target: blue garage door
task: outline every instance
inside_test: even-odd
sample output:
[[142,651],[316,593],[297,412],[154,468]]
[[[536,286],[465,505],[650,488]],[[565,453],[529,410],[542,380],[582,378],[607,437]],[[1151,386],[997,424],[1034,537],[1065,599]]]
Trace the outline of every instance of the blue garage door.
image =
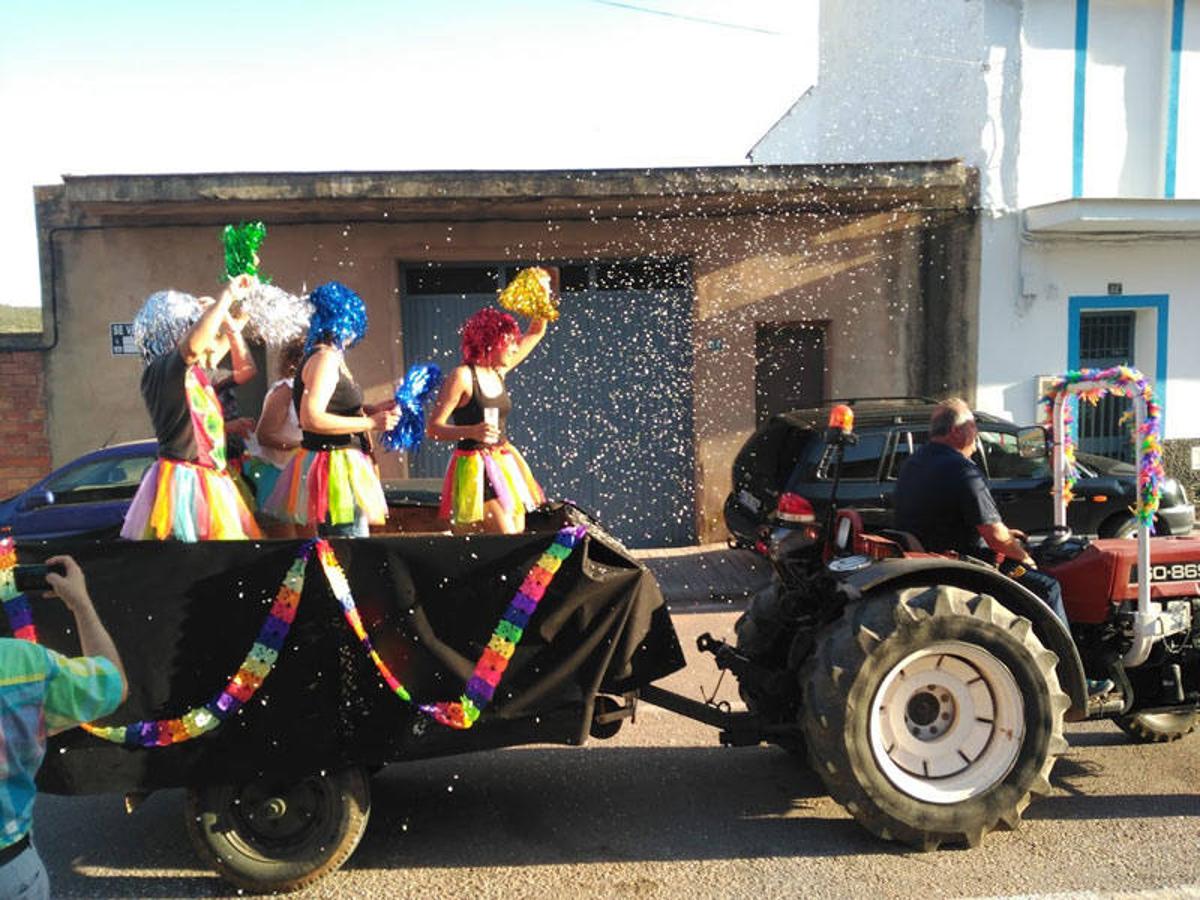
[[[692,387],[691,294],[686,266],[674,262],[649,264],[631,261],[563,266],[562,314],[535,352],[507,378],[515,409],[509,420],[509,437],[522,452],[550,498],[571,499],[597,516],[613,534],[631,547],[683,545],[695,542]],[[448,370],[460,362],[458,329],[465,318],[483,306],[494,305],[496,287],[517,269],[511,265],[462,268],[407,267],[402,308],[403,351],[406,362],[431,360]],[[415,478],[442,475],[452,446],[428,441],[412,464]]]

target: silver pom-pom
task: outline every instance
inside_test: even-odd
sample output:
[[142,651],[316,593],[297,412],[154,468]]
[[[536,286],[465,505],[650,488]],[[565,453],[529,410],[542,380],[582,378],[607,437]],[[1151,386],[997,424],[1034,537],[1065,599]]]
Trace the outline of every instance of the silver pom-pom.
[[170,289],[156,292],[149,296],[134,318],[133,325],[134,340],[142,353],[144,360],[148,362],[173,350],[178,341],[202,315],[202,307],[196,297],[180,291]]
[[273,348],[279,347],[296,337],[302,337],[307,331],[313,307],[305,298],[294,295],[271,284],[256,283],[246,290],[240,301],[241,308],[248,318],[244,333],[251,339],[261,341]]

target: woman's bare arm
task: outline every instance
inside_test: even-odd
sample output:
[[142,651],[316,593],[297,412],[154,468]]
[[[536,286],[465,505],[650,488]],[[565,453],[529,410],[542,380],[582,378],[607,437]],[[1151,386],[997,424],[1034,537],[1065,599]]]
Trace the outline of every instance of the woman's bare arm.
[[517,342],[517,349],[513,363],[502,371],[507,371],[519,364],[526,358],[543,338],[546,332],[547,324],[546,319],[532,318],[528,329]]
[[321,349],[310,357],[303,370],[302,377],[305,386],[299,409],[299,418],[302,428],[311,432],[334,435],[355,434],[375,428],[377,424],[375,418],[363,415],[351,416],[340,415],[328,412],[327,407],[339,381],[340,355],[331,349]]
[[288,407],[292,400],[292,391],[283,383],[270,391],[264,403],[256,431],[256,436],[260,445],[268,448],[284,450],[293,449],[296,445],[288,441],[283,435],[287,424]]

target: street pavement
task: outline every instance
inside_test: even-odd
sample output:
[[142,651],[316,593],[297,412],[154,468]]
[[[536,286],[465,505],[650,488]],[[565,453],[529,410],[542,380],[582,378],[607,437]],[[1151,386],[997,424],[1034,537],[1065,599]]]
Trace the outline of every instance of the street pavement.
[[[627,724],[614,739],[580,748],[531,747],[392,766],[374,778],[372,817],[361,846],[343,869],[299,896],[342,898],[640,898],[909,897],[1200,898],[1200,734],[1166,746],[1133,745],[1109,722],[1068,726],[1069,750],[1053,771],[1054,794],[1033,804],[1021,830],[991,835],[981,848],[920,854],[872,838],[824,793],[818,778],[777,748],[721,748],[714,729],[642,704],[635,724]],[[127,817],[117,797],[40,797],[35,830],[50,872],[55,897],[232,897],[238,894],[198,864],[185,836],[182,792],[164,790]],[[711,695],[737,706],[736,687],[694,651],[698,633],[730,636],[737,612],[680,609],[672,614],[690,665],[661,684],[696,699]]]

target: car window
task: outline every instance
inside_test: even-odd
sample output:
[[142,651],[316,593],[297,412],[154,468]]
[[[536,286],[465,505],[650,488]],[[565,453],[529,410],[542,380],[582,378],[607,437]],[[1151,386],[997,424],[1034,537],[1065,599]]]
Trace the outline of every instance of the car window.
[[897,480],[902,466],[910,457],[914,453],[928,441],[928,430],[911,430],[905,429],[896,432],[896,437],[886,476],[887,480]]
[[790,476],[802,457],[805,449],[814,441],[812,430],[797,427],[782,419],[772,419],[769,423],[758,430],[740,451],[734,463],[734,477],[737,488],[746,488],[756,494],[777,492]]
[[154,461],[154,456],[138,456],[94,460],[71,468],[52,477],[46,484],[46,489],[59,495],[99,488],[137,487],[146,471]]
[[979,448],[983,456],[986,473],[991,480],[997,480],[1021,478],[1043,478],[1050,474],[1049,462],[1045,458],[1037,459],[1027,459],[1020,456],[1017,435],[1006,431],[994,431],[980,429],[979,434]]
[[[877,480],[879,474],[880,464],[887,438],[886,433],[860,434],[857,443],[845,446],[840,475],[841,480]],[[835,445],[828,445],[825,450],[817,474],[818,479],[831,480],[835,474],[833,469]]]

